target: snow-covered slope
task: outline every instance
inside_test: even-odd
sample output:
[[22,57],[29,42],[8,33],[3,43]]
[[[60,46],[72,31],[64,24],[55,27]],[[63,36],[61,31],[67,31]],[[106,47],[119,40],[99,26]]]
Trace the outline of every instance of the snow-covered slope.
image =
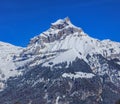
[[61,19],[57,21],[54,23],[52,23],[50,29],[31,39],[30,43],[26,49],[21,53],[21,56],[24,57],[29,65],[30,68],[35,66],[38,65],[42,64],[42,66],[46,67],[50,67],[52,68],[61,63],[63,63],[67,62],[67,66],[65,67],[69,67],[70,63],[74,62],[76,58],[82,59],[83,60],[89,65],[92,70],[94,74],[104,75],[107,74],[110,78],[111,82],[115,83],[119,86],[120,79],[119,76],[120,71],[112,68],[111,69],[107,62],[102,64],[101,62],[100,64],[100,59],[97,57],[100,55],[107,60],[111,61],[112,60],[116,60],[118,61],[114,61],[118,66],[120,62],[120,43],[109,40],[110,39],[100,41],[100,40],[93,38],[86,34],[81,28],[74,26],[71,22],[69,18],[64,18],[66,19]]
[[64,18],[66,19],[61,19],[57,21],[51,25],[50,29],[31,39],[30,43],[28,46],[21,55],[27,57],[31,57],[27,59],[38,57],[46,57],[44,61],[44,59],[40,60],[36,60],[38,61],[33,64],[35,65],[40,63],[44,63],[43,65],[51,66],[49,64],[50,62],[54,63],[51,65],[59,64],[57,63],[65,62],[67,61],[68,63],[75,60],[76,58],[77,57],[83,59],[87,62],[88,62],[86,58],[88,54],[91,55],[96,54],[100,54],[104,57],[108,59],[112,59],[116,57],[119,57],[120,59],[120,43],[116,42],[112,42],[111,40],[105,40],[101,41],[97,39],[95,39],[86,34],[81,28],[75,26],[70,22],[69,18]]
[[[44,32],[35,37],[31,39],[29,44],[26,48],[22,49],[5,43],[1,43],[0,50],[0,54],[1,82],[2,82],[1,86],[6,89],[0,93],[0,103],[2,104],[6,103],[13,104],[17,101],[19,101],[23,104],[33,103],[36,104],[57,104],[55,103],[62,104],[102,104],[114,104],[120,97],[120,42],[114,42],[110,40],[102,40],[95,39],[91,37],[87,34],[80,28],[73,25],[68,17],[64,19],[60,19],[54,23],[52,23],[50,28]],[[7,87],[4,87],[3,80],[6,80]],[[8,80],[12,76],[17,76]],[[18,75],[22,72],[22,73],[19,77]],[[8,93],[11,92],[12,96]]]
[[15,64],[13,59],[15,55],[19,54],[21,52],[22,48],[20,47],[14,46],[8,43],[0,42],[0,88],[3,87],[3,83],[2,82],[6,81],[8,78],[16,76],[20,74],[18,70],[16,70],[17,66]]
[[[120,62],[120,43],[118,42],[114,42],[110,40],[102,40],[102,41],[91,37],[85,33],[82,29],[73,25],[68,17],[64,19],[60,19],[54,23],[52,23],[50,29],[31,39],[30,43],[26,49],[22,52],[20,57],[25,59],[26,60],[22,63],[27,62],[30,68],[35,66],[38,65],[42,64],[43,67],[50,67],[52,68],[61,63],[63,63],[67,62],[67,66],[65,67],[69,67],[70,63],[74,62],[76,58],[78,58],[84,60],[90,67],[95,74],[104,75],[107,73],[109,76],[112,82],[118,83],[118,81],[120,81],[119,75],[120,71],[117,71],[116,73],[116,69],[111,69],[108,64],[107,61],[116,60],[117,58],[117,61],[114,61],[118,66]],[[99,61],[101,60],[97,58],[100,54],[105,60],[106,58],[106,63],[101,64]],[[115,80],[116,77],[117,82],[112,80]],[[115,76],[114,78],[112,77]]]

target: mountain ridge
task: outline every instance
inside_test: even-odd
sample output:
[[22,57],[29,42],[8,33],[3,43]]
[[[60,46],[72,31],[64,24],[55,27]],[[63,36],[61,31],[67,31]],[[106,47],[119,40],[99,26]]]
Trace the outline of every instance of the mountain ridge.
[[[7,79],[0,79],[2,86],[0,94],[0,104],[15,104],[15,102],[19,102],[23,104],[30,104],[28,103],[35,104],[84,104],[114,104],[120,97],[120,42],[114,42],[110,40],[101,40],[95,39],[91,37],[87,34],[80,28],[73,25],[68,17],[64,19],[60,19],[54,23],[52,23],[50,28],[44,32],[37,36],[31,39],[29,45],[25,48],[14,47],[12,50],[13,54],[12,58],[10,58],[10,62],[15,65],[13,72],[17,71],[17,75],[12,75],[7,77]],[[8,56],[10,54],[9,52],[4,56]],[[8,68],[6,71],[10,70],[12,68]],[[1,52],[6,50],[2,50],[0,45]]]

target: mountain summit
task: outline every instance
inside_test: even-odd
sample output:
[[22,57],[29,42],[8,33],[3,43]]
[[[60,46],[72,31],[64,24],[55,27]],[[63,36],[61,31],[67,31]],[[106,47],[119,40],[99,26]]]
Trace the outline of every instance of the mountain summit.
[[[21,104],[114,104],[120,97],[120,42],[114,42],[110,40],[101,40],[95,39],[86,34],[82,29],[73,25],[68,17],[67,18],[58,20],[54,23],[52,23],[49,29],[37,36],[31,39],[30,42],[26,48],[21,48],[19,52],[15,53],[13,51],[13,55],[10,61],[15,66],[13,72],[15,71],[20,72],[15,75],[8,76],[6,80],[2,79],[2,85],[5,85],[1,88],[0,97],[0,104],[15,104],[17,101]],[[18,47],[14,48],[15,49]]]
[[34,43],[34,42],[38,43],[37,42],[42,44],[42,42],[44,42],[48,43],[52,42],[56,40],[59,40],[64,37],[71,34],[78,33],[82,35],[86,35],[84,34],[83,33],[82,29],[79,28],[75,26],[71,23],[69,18],[68,17],[62,20],[62,19],[57,20],[55,23],[52,23],[50,29],[49,29],[46,31],[37,36],[32,39],[31,38],[30,44]]
[[[69,18],[67,17],[67,18],[58,20],[54,23],[52,23],[51,28],[47,30],[39,35],[32,38],[29,45],[28,46],[21,55],[28,57],[33,56],[48,56],[45,58],[51,58],[50,55],[51,54],[56,54],[57,58],[56,56],[53,60],[55,60],[55,63],[63,62],[63,60],[66,61],[71,61],[75,60],[76,57],[83,59],[87,61],[86,57],[88,56],[86,55],[100,54],[104,57],[108,59],[110,58],[111,59],[115,58],[115,57],[120,55],[120,43],[109,41],[111,40],[105,40],[101,41],[97,39],[95,39],[86,34],[81,28],[75,26],[71,23]],[[62,54],[63,59],[57,59],[58,56],[62,57],[61,56]],[[66,56],[66,55],[70,55],[70,57]],[[65,55],[66,57],[65,59],[64,54],[67,54]],[[61,51],[65,51],[63,52],[61,54]],[[47,62],[49,62],[48,60]]]

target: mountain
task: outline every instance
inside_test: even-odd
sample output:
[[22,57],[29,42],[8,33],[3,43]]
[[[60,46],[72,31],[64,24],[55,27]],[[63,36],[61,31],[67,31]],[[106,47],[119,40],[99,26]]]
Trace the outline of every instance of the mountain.
[[13,60],[14,56],[20,53],[22,49],[21,47],[14,46],[8,43],[0,42],[0,89],[1,91],[3,87],[4,89],[5,84],[4,86],[4,83],[8,78],[12,76],[16,76],[20,74],[21,73],[17,70],[14,70],[18,68],[17,67],[14,62]]
[[[120,99],[120,42],[114,42],[110,40],[102,40],[95,39],[91,37],[87,34],[80,28],[73,25],[68,17],[67,18],[58,20],[54,23],[52,23],[50,28],[44,32],[37,36],[31,39],[27,47],[25,48],[14,47],[12,51],[12,47],[10,52],[7,52],[5,56],[10,55],[10,59],[11,66],[5,70],[4,67],[2,72],[13,69],[13,72],[18,74],[12,74],[8,76],[6,75],[6,79],[3,83],[4,85],[0,94],[0,104],[115,104],[116,101]],[[7,47],[3,45],[4,50],[8,50],[11,45]],[[14,54],[12,57],[10,54],[11,50]],[[0,59],[2,66],[2,59]],[[7,62],[3,63],[7,65]],[[12,67],[12,63],[14,66],[16,67]]]

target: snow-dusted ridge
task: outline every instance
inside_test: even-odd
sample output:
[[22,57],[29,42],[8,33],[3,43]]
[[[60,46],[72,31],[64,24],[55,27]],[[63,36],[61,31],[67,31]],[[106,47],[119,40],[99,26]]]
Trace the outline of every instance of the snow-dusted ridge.
[[3,88],[4,88],[4,84],[3,81],[5,81],[9,78],[11,77],[18,76],[20,73],[21,72],[17,70],[16,71],[17,67],[15,64],[13,59],[15,55],[19,55],[22,50],[22,48],[20,47],[15,46],[8,43],[0,42],[0,89]]
[[[4,79],[6,79],[10,77],[11,76],[17,75],[18,74],[17,70],[14,69],[16,69],[16,65],[14,64],[13,59],[15,55],[19,55],[19,53],[20,53],[22,48],[20,47],[15,46],[8,43],[6,43],[0,42],[0,67],[1,73],[0,80],[1,78]],[[3,75],[4,77],[2,78],[2,77]]]
[[[105,75],[103,74],[108,74],[108,75],[113,83],[114,77],[112,76],[116,76],[116,81],[120,79],[117,76],[119,76],[118,71],[116,74],[116,71],[109,68],[108,64],[104,64],[102,65],[100,64],[97,56],[94,55],[100,55],[106,59],[109,60],[116,59],[114,58],[120,59],[120,43],[118,42],[114,42],[110,40],[102,40],[102,41],[91,37],[87,34],[80,28],[73,25],[68,17],[64,19],[61,19],[52,24],[50,28],[44,32],[37,36],[31,39],[30,43],[27,48],[26,48],[22,54],[23,57],[24,55],[29,57],[29,61],[31,56],[31,63],[29,66],[29,67],[33,67],[40,64],[45,67],[49,67],[53,68],[54,66],[59,64],[62,63],[67,62],[67,66],[65,67],[69,67],[69,64],[75,61],[76,57],[77,58],[84,60],[90,67],[93,71],[94,74]],[[92,57],[89,59],[86,58],[90,55]],[[120,60],[115,63],[119,65]],[[71,76],[75,77],[77,76],[73,75]],[[60,66],[57,67],[60,68]]]
[[67,18],[58,20],[54,23],[52,23],[49,29],[39,35],[32,38],[29,45],[25,48],[17,47],[7,43],[0,42],[0,100],[0,104],[14,104],[17,100],[22,104],[28,104],[30,103],[37,104],[41,103],[46,104],[69,104],[67,103],[74,104],[83,103],[88,104],[92,104],[92,103],[96,104],[100,103],[101,104],[112,104],[116,102],[120,97],[120,42],[114,42],[110,40],[102,40],[95,39],[91,37],[87,34],[80,28],[73,25],[68,17]]
[[[51,25],[50,29],[31,39],[30,44],[21,52],[20,52],[20,56],[15,60],[23,60],[24,57],[24,61],[19,61],[21,62],[16,63],[16,65],[23,65],[32,61],[32,64],[29,66],[34,66],[40,64],[40,63],[44,63],[43,66],[53,66],[56,64],[62,63],[63,62],[67,62],[68,64],[78,58],[85,60],[88,64],[88,60],[86,58],[89,53],[91,55],[96,54],[100,54],[104,57],[108,59],[111,59],[116,57],[120,57],[120,43],[116,42],[112,42],[111,40],[105,40],[101,41],[97,39],[95,39],[86,34],[82,29],[73,25],[68,17],[64,19],[60,19],[53,23]],[[36,60],[37,57],[42,58],[41,60]],[[19,53],[19,52],[16,51],[15,53]],[[43,59],[42,57],[47,57]],[[54,64],[49,64],[49,63],[53,63]],[[65,51],[60,51],[63,50]]]
[[[92,58],[94,59],[88,60],[87,57],[89,55],[99,54],[101,55],[108,60],[110,60],[116,58],[116,57],[120,59],[120,43],[118,42],[114,42],[110,40],[103,40],[101,41],[97,39],[95,39],[86,34],[82,29],[73,25],[68,17],[64,19],[60,19],[54,23],[52,23],[50,28],[44,32],[39,35],[32,38],[29,45],[25,48],[17,47],[7,43],[0,42],[0,79],[1,81],[6,80],[11,77],[17,76],[17,75],[21,74],[21,71],[15,70],[18,68],[23,66],[27,64],[30,65],[27,67],[34,67],[34,66],[42,64],[42,66],[48,67],[52,67],[51,68],[57,64],[65,62],[67,62],[67,68],[71,62],[75,61],[76,58],[83,59],[89,66],[90,64],[91,69],[96,69],[94,68],[99,67],[99,69],[95,70],[92,71],[95,73],[102,73],[99,75],[102,75],[109,72],[102,71],[104,72],[101,72],[101,68],[99,64],[98,62],[97,64],[97,59]],[[76,75],[70,74],[66,74],[67,77],[71,77],[71,76],[75,78],[79,76],[80,78],[84,78],[83,75],[84,73],[81,74],[76,72]],[[117,61],[119,62],[115,62],[119,65],[120,61]],[[94,76],[90,74],[91,78]],[[92,65],[96,62],[95,66]],[[15,55],[16,59],[13,59]],[[87,73],[88,77],[90,76]],[[82,75],[82,77],[80,76],[78,75]],[[94,63],[91,62],[93,61]]]
[[[48,59],[50,58],[52,59],[47,62],[43,64],[49,66],[49,62],[52,62],[53,64],[54,65],[63,62],[67,61],[68,63],[75,60],[76,57],[86,60],[87,63],[86,56],[89,54],[102,54],[105,58],[110,59],[120,55],[120,43],[116,42],[113,42],[109,40],[105,40],[101,41],[97,39],[95,39],[86,34],[82,29],[73,25],[68,17],[64,19],[60,19],[51,25],[50,29],[31,39],[30,43],[26,49],[25,50],[23,54],[28,55],[28,56],[33,54],[37,56],[36,57],[40,55],[46,55],[50,53],[54,53],[57,55],[54,57],[47,57]],[[61,50],[67,50],[67,51],[60,53],[61,52],[57,52]],[[40,63],[44,62],[44,60],[40,60],[39,64]],[[63,57],[65,58],[62,58]]]

